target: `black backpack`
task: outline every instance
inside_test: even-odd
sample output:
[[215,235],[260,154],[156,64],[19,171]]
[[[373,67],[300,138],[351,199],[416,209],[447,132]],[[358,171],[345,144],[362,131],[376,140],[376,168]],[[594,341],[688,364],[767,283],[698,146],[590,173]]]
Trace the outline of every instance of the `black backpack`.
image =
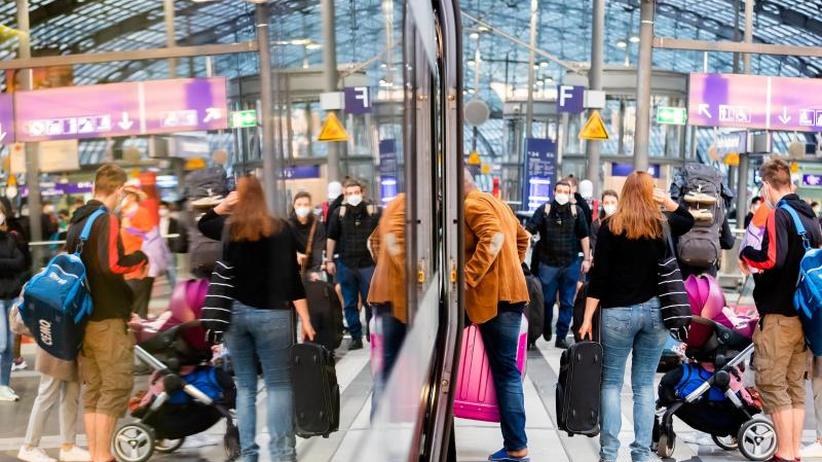
[[672,197],[685,205],[694,217],[695,221],[693,228],[684,235],[679,237],[677,245],[677,252],[680,262],[690,267],[706,269],[716,267],[721,257],[720,238],[721,228],[726,216],[725,198],[722,181],[722,173],[717,169],[708,165],[696,163],[686,163],[683,168],[682,174],[672,186]]

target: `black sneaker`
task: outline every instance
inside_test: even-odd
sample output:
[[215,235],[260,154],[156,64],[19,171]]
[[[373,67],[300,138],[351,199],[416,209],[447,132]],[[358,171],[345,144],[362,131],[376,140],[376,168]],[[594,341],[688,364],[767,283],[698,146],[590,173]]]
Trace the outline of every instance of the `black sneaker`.
[[562,349],[567,349],[570,347],[569,346],[568,342],[564,339],[560,339],[558,338],[555,342],[554,346],[557,348]]
[[362,349],[363,348],[363,344],[362,339],[355,339],[354,341],[353,339],[349,347],[349,351],[358,350]]
[[544,330],[543,334],[543,338],[546,342],[550,342],[550,341],[552,337],[552,326],[548,325]]

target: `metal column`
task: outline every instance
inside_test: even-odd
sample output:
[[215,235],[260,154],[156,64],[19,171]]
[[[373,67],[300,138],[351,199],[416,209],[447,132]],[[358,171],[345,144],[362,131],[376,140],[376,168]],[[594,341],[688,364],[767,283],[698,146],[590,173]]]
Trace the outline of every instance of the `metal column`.
[[537,41],[537,26],[538,22],[539,0],[531,0],[530,37],[528,80],[528,88],[526,109],[525,132],[526,139],[532,137],[532,130],[534,110],[534,98],[533,94],[534,90],[535,80],[536,53],[535,52]]
[[634,166],[636,171],[647,171],[649,164],[648,158],[649,152],[651,94],[652,60],[653,32],[654,24],[654,9],[655,5],[653,0],[641,0],[640,13],[640,38],[637,69],[637,102],[635,131]]
[[[741,228],[748,210],[748,183],[750,160],[750,154],[740,154],[740,160],[738,168],[737,189],[737,228]],[[745,19],[744,42],[749,44],[752,43],[753,31],[753,22],[754,0],[745,0]],[[751,74],[751,64],[750,60],[751,56],[748,52],[742,55],[743,61],[743,72],[747,74]]]
[[[25,143],[26,185],[28,189],[28,196],[27,200],[29,213],[30,241],[43,241],[42,221],[40,218],[42,214],[42,208],[39,178],[39,148],[38,143]],[[31,57],[29,10],[28,0],[16,0],[17,16],[17,27],[20,33],[18,37],[19,46],[18,51],[18,58],[26,59]],[[32,90],[32,69],[19,69],[22,90]],[[42,261],[42,246],[36,246],[31,249],[33,265],[33,270],[38,271]]]
[[261,154],[263,166],[263,177],[265,197],[271,211],[278,215],[284,211],[280,204],[281,197],[278,193],[278,180],[282,171],[282,166],[276,156],[278,151],[275,147],[272,80],[269,27],[269,9],[267,3],[256,3],[255,11],[256,35],[258,44],[260,89],[260,101],[262,129],[262,137]]
[[[605,0],[593,0],[593,10],[591,54],[591,62],[588,77],[589,83],[588,87],[592,90],[602,91],[604,34],[605,20]],[[586,143],[586,151],[588,163],[588,178],[593,184],[593,191],[594,197],[598,197],[601,191],[601,175],[600,154],[601,142],[588,140]],[[590,109],[589,115],[595,111]]]
[[[752,44],[753,32],[753,17],[755,0],[745,0],[745,19],[744,42],[748,44]],[[743,53],[743,71],[746,75],[751,73],[751,55],[748,53]]]
[[[166,37],[166,46],[170,48],[176,46],[175,14],[174,0],[164,0],[163,7],[164,5],[164,17]],[[177,65],[177,58],[168,58],[169,78],[173,78],[176,77]]]
[[[321,0],[321,6],[323,33],[323,38],[324,90],[327,92],[334,92],[338,91],[338,79],[336,55],[335,18],[334,0]],[[340,167],[340,145],[336,142],[329,142],[327,145],[327,173],[328,181],[341,180]],[[329,111],[338,115],[338,111]]]

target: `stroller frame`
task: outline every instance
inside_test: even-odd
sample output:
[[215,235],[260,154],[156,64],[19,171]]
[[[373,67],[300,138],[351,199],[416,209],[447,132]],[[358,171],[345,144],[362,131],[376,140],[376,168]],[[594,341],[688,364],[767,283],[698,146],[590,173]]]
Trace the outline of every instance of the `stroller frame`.
[[[135,421],[121,425],[114,433],[111,442],[113,454],[118,462],[144,462],[150,459],[155,450],[162,453],[172,453],[184,444],[185,437],[177,439],[168,439],[158,438],[155,429],[145,422],[159,411],[169,400],[172,394],[181,390],[197,403],[214,408],[227,421],[227,430],[224,440],[228,460],[235,460],[239,455],[239,433],[234,421],[234,416],[229,409],[215,401],[195,386],[188,383],[166,364],[155,357],[139,344],[134,347],[135,356],[154,371],[158,372],[164,384],[164,390],[155,396],[144,414]],[[181,329],[197,325],[200,321],[193,321],[175,326],[159,334],[157,342],[164,342],[170,346],[176,339]]]

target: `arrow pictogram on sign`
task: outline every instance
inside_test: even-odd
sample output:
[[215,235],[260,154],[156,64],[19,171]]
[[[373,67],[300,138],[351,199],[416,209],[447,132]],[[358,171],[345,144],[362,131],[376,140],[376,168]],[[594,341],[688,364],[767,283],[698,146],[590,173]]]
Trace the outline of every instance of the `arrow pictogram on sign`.
[[710,107],[709,104],[701,103],[698,106],[698,113],[710,119],[712,118],[712,116],[709,110]]
[[223,117],[219,108],[212,107],[208,107],[206,110],[206,115],[202,122],[207,123],[213,120],[218,120]]
[[121,119],[118,123],[118,125],[121,129],[126,130],[130,129],[133,125],[134,122],[130,120],[128,112],[123,112],[122,115]]
[[790,123],[791,117],[788,113],[788,111],[787,107],[783,106],[783,109],[782,114],[780,114],[778,118],[781,123],[784,124],[788,124],[789,121]]

